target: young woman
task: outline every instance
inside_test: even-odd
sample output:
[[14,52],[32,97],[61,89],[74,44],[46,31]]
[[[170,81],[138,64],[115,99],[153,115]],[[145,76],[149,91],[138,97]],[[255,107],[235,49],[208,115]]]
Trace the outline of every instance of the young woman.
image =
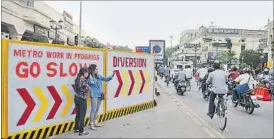
[[95,130],[96,130],[96,127],[100,127],[103,125],[99,125],[96,121],[98,113],[98,111],[101,105],[101,102],[104,98],[103,88],[102,81],[108,82],[109,81],[114,77],[115,73],[113,72],[112,76],[108,77],[104,77],[104,76],[98,74],[98,70],[97,65],[93,64],[92,63],[88,69],[91,76],[90,76],[88,80],[89,82],[90,88],[91,86],[91,91],[90,95],[91,99],[91,104],[90,121],[91,119],[89,126],[90,124],[90,129]]
[[86,79],[89,75],[88,70],[85,68],[81,68],[75,80],[75,95],[74,100],[76,108],[76,112],[75,123],[74,132],[77,133],[79,132],[79,135],[85,135],[90,134],[84,130],[84,121],[86,113],[87,107],[87,103],[88,93],[90,92],[90,88],[88,84],[88,80]]

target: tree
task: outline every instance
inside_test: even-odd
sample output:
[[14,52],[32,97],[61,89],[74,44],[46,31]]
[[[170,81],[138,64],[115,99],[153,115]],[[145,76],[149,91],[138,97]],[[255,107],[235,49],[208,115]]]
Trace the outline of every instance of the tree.
[[230,60],[235,60],[238,58],[235,58],[236,54],[235,51],[231,51],[231,53],[228,52],[230,51],[225,51],[221,52],[221,53],[219,58],[220,62],[225,63],[229,63],[230,58],[232,59]]
[[172,47],[169,47],[165,49],[165,53],[166,57],[170,57],[172,53],[173,53],[179,49],[179,45],[176,46],[171,48]]
[[114,46],[113,49],[114,50],[128,51],[132,51],[132,49],[131,49],[127,46]]
[[250,67],[255,68],[260,62],[260,55],[262,54],[255,52],[257,51],[251,50],[245,50],[241,52],[240,56],[240,60],[245,63],[249,65]]

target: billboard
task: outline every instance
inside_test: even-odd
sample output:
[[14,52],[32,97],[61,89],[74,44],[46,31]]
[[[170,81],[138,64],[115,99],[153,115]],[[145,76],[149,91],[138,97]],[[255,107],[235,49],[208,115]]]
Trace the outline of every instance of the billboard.
[[[76,112],[73,100],[74,96],[74,81],[78,72],[81,67],[87,67],[91,64],[96,64],[101,71],[100,74],[103,74],[104,65],[103,62],[103,51],[99,50],[90,50],[58,47],[51,47],[46,44],[37,46],[31,44],[9,43],[8,48],[8,54],[7,56],[9,60],[7,73],[4,73],[9,77],[7,86],[8,92],[7,96],[8,100],[8,132],[9,134],[21,132],[30,129],[36,129],[41,127],[72,120],[74,120]],[[101,107],[99,114],[103,114],[103,110]],[[90,102],[88,102],[88,109],[90,109]],[[90,113],[87,110],[87,115]]]
[[148,102],[153,100],[154,85],[154,60],[153,55],[148,54],[144,55],[141,55],[137,53],[130,53],[114,51],[109,51],[107,58],[107,75],[111,75],[113,71],[116,73],[113,79],[107,86],[107,105],[106,107],[107,111],[118,109],[122,107],[126,107],[131,106],[142,103]]
[[150,40],[149,43],[150,49],[151,47],[151,52],[154,54],[155,58],[155,63],[163,63],[164,61],[164,59],[165,55],[164,57],[165,51],[165,40]]
[[135,49],[136,52],[139,52],[150,53],[151,51],[149,46],[136,46]]

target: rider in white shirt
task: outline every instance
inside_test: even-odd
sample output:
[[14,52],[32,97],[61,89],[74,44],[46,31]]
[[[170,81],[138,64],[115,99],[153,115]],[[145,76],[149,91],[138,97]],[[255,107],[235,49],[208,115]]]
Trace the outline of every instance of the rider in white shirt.
[[208,69],[205,68],[205,65],[202,65],[202,68],[198,69],[198,71],[197,72],[201,80],[202,79],[203,79],[206,74],[208,73]]
[[189,79],[192,79],[192,70],[190,65],[186,65],[185,70],[184,68],[185,75],[186,73],[186,77],[189,81]]

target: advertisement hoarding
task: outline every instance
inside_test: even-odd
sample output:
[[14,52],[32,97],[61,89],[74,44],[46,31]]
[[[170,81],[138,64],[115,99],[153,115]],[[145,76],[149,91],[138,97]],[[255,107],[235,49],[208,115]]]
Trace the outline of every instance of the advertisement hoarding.
[[165,40],[150,40],[149,43],[150,49],[151,47],[151,52],[154,54],[155,58],[155,63],[163,63],[164,61],[164,59],[165,55],[164,57],[165,51]]

